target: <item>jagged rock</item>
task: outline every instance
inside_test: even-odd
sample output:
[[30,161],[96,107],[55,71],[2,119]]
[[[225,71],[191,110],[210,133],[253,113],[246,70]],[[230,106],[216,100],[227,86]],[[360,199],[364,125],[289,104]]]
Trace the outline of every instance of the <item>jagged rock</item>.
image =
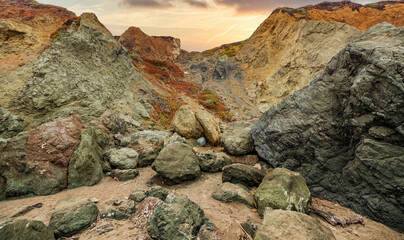
[[164,145],[165,146],[166,146],[173,143],[183,143],[187,144],[187,140],[183,137],[182,137],[176,133],[174,133],[171,137],[165,140]]
[[13,115],[6,109],[0,107],[0,138],[5,138],[3,139],[11,138],[15,136],[20,132],[23,131],[23,125],[19,122],[21,121],[17,116]]
[[204,110],[199,110],[195,113],[196,118],[201,125],[204,131],[204,134],[208,141],[213,145],[218,145],[220,142],[221,137],[221,133],[218,121],[211,114]]
[[321,240],[334,240],[335,237],[329,228],[320,223],[320,221],[305,214],[293,211],[277,210],[271,211],[266,211],[264,216],[264,220],[255,235],[254,240],[264,240],[287,239]]
[[81,121],[80,117],[76,115],[71,116],[48,123],[42,125],[29,132],[23,132],[6,142],[0,154],[0,179],[4,179],[4,197],[8,197],[19,196],[28,194],[45,195],[55,193],[67,187],[67,173],[70,160],[73,156],[76,149],[80,143],[80,134],[85,126]]
[[204,224],[201,227],[197,236],[197,239],[200,240],[219,240],[221,239],[218,232],[217,233],[216,228],[214,224],[208,220],[205,220]]
[[51,229],[50,229],[42,222],[34,220],[27,220],[17,220],[0,227],[0,240],[19,240],[23,239],[36,240],[55,240],[54,235]]
[[122,169],[134,169],[137,167],[138,163],[139,154],[134,150],[130,148],[124,148],[120,149],[111,149],[107,154],[110,163],[113,168]]
[[122,145],[132,148],[138,152],[139,156],[138,167],[144,167],[149,165],[153,163],[156,158],[163,147],[166,140],[170,137],[170,133],[166,131],[151,131],[147,130],[145,131],[141,131],[131,135],[130,137],[123,140]]
[[236,163],[237,164],[232,164],[224,167],[223,172],[222,178],[222,182],[230,182],[236,184],[241,184],[248,187],[258,186],[261,182],[265,175],[265,173],[256,168],[253,167],[248,165]]
[[177,111],[173,119],[172,123],[176,132],[186,138],[198,138],[203,136],[203,131],[204,131],[201,125],[196,118],[194,113],[188,105],[182,105]]
[[221,140],[221,143],[225,150],[227,152],[233,155],[246,155],[254,150],[254,143],[250,131],[252,126],[254,122],[240,121],[236,121],[238,122],[233,122],[229,123],[227,127],[224,129]]
[[205,146],[207,142],[205,137],[200,137],[202,138],[197,139],[197,144],[201,147],[205,147]]
[[360,213],[394,228],[404,230],[402,222],[402,212],[404,212],[404,185],[402,180],[404,169],[404,135],[402,130],[404,125],[404,89],[403,84],[404,52],[403,47],[404,33],[403,28],[398,28],[386,23],[372,27],[333,58],[324,71],[310,85],[295,93],[265,113],[251,130],[257,152],[273,166],[286,168],[299,172],[304,176],[313,195],[321,198],[326,196]]
[[[21,116],[34,120],[31,124],[38,125],[38,119],[53,119],[60,116],[66,116],[72,111],[78,113],[86,123],[97,118],[108,109],[112,111],[124,112],[131,116],[136,115],[136,110],[132,107],[141,100],[150,88],[150,84],[132,64],[128,51],[114,39],[112,35],[100,23],[96,16],[91,13],[85,13],[77,19],[69,21],[70,26],[56,34],[50,46],[39,55],[35,60],[20,68],[12,75],[6,75],[5,78],[12,82],[14,86],[21,86],[18,91],[11,92],[3,99],[10,110],[21,112]],[[140,89],[144,90],[140,96]],[[0,81],[4,82],[1,76]]]
[[127,200],[111,199],[105,203],[106,205],[103,212],[100,215],[101,218],[107,218],[119,220],[129,219],[131,217],[135,210],[135,202],[131,200]]
[[68,188],[73,188],[83,186],[91,186],[97,184],[101,180],[103,171],[102,164],[102,154],[103,156],[102,148],[104,147],[106,139],[103,136],[102,132],[93,128],[89,128],[81,132],[81,141],[79,145],[69,163],[68,170]]
[[150,236],[155,239],[164,240],[194,239],[203,223],[205,217],[203,211],[200,206],[190,200],[186,196],[180,197],[171,194],[166,198],[166,203],[159,206],[154,213],[154,215],[147,223],[147,230]]
[[309,211],[311,203],[311,196],[305,180],[299,173],[282,168],[276,168],[265,176],[254,195],[255,200],[258,208],[258,214],[263,215],[266,208],[298,211],[307,214]]
[[254,208],[254,200],[253,196],[249,193],[247,188],[245,186],[234,184],[228,182],[224,182],[216,188],[217,189],[213,192],[212,197],[215,199],[226,203],[233,202],[241,203],[246,205],[250,208]]
[[115,169],[111,171],[111,177],[114,178],[118,179],[120,181],[126,181],[131,180],[138,176],[139,175],[139,171],[135,169],[119,170],[121,169]]
[[127,132],[133,132],[141,128],[141,124],[133,119],[131,116],[114,114],[110,111],[107,111],[102,114],[100,118],[103,125],[107,128],[114,134],[124,134]]
[[96,205],[89,199],[70,198],[66,198],[58,201],[52,214],[49,226],[54,232],[56,238],[63,237],[69,237],[86,229],[95,221],[98,215],[99,211]]
[[229,158],[225,156],[218,156],[214,153],[212,151],[208,151],[208,152],[200,154],[197,155],[199,161],[199,165],[202,171],[205,172],[214,173],[222,171],[223,167],[232,164],[232,160]]
[[185,181],[192,180],[200,176],[200,171],[199,162],[197,157],[193,151],[191,146],[183,143],[175,143],[167,146],[161,151],[155,161],[153,162],[152,167],[159,175],[163,180],[165,184],[172,185],[181,183]]

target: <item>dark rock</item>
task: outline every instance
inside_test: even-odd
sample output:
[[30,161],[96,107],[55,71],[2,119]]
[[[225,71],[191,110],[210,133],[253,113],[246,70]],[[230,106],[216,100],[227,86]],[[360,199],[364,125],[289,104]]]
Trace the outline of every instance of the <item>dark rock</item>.
[[54,232],[56,238],[63,237],[69,237],[86,229],[95,221],[98,215],[99,211],[96,205],[88,199],[67,198],[58,201],[52,214],[49,226]]
[[252,125],[255,122],[251,121],[238,121],[229,123],[227,127],[224,128],[223,134],[221,139],[221,143],[227,153],[234,155],[246,155],[254,150],[254,143],[250,133]]
[[104,210],[100,215],[101,218],[107,218],[119,220],[129,219],[132,215],[135,210],[135,202],[132,200],[127,200],[111,199],[104,204],[106,205],[104,209]]
[[403,231],[404,193],[403,175],[404,171],[404,94],[403,80],[404,56],[403,44],[404,30],[383,22],[369,29],[332,59],[324,71],[306,87],[296,92],[266,112],[251,130],[257,152],[273,166],[287,168],[301,173],[305,178],[314,196],[331,199],[384,224]]
[[27,220],[17,220],[0,227],[0,240],[20,240],[24,239],[35,240],[55,240],[54,235],[51,229],[50,229],[42,222],[34,220]]
[[150,236],[155,239],[161,240],[194,239],[198,233],[200,228],[202,225],[205,217],[202,209],[195,203],[189,200],[187,196],[179,197],[171,194],[166,198],[166,203],[161,205],[155,210],[154,215],[147,223],[147,230]]
[[220,240],[220,238],[219,234],[216,230],[216,228],[214,224],[208,220],[205,220],[204,224],[201,227],[197,236],[197,239],[200,240]]
[[112,178],[116,178],[120,181],[126,181],[131,180],[138,176],[139,175],[139,171],[135,169],[122,170],[118,169],[115,169],[111,171],[111,176]]
[[234,164],[226,166],[225,166],[223,170],[222,181],[225,182],[230,182],[236,184],[241,184],[248,187],[258,186],[261,182],[265,175],[265,173],[258,169],[254,167],[248,165],[240,164],[236,163],[238,164]]
[[190,146],[186,144],[180,143],[175,143],[167,146],[162,150],[156,159],[153,163],[152,167],[159,175],[163,180],[165,184],[172,185],[182,183],[182,182],[192,180],[200,176],[200,171],[199,162],[195,154]]
[[218,157],[213,151],[209,151],[207,152],[202,154],[198,154],[197,156],[199,161],[199,165],[202,171],[205,172],[214,173],[222,171],[223,167],[232,164],[232,160],[229,158],[225,156],[220,156]]
[[304,178],[298,173],[282,168],[276,168],[265,176],[254,195],[255,200],[258,207],[258,214],[263,215],[266,208],[298,211],[304,213],[308,214],[311,203],[311,195]]
[[250,219],[249,218],[246,222],[242,223],[241,224],[242,227],[248,234],[249,235],[253,238],[254,238],[257,231],[259,227],[259,225],[257,224],[252,223]]
[[228,182],[224,182],[224,183],[218,186],[213,193],[212,196],[214,199],[227,203],[232,202],[241,203],[246,205],[250,208],[254,208],[254,200],[253,195],[249,193],[247,188],[245,186],[234,184]]
[[336,239],[330,229],[323,225],[320,221],[305,214],[292,211],[276,210],[271,211],[266,211],[264,216],[264,220],[255,235],[254,240],[264,240],[287,239],[321,240],[332,240]]

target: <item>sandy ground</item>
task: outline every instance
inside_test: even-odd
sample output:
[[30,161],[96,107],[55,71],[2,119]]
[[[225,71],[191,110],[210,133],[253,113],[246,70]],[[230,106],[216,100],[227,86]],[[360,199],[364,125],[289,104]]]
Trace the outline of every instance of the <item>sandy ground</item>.
[[[233,240],[246,239],[242,230],[240,224],[250,218],[252,222],[259,223],[262,221],[254,209],[250,209],[244,205],[240,204],[232,203],[227,204],[213,199],[211,195],[214,190],[221,182],[221,177],[222,173],[210,174],[205,174],[199,179],[195,181],[175,186],[165,186],[150,167],[139,169],[140,174],[136,179],[125,182],[114,181],[112,178],[106,177],[97,185],[90,187],[83,187],[74,189],[66,190],[56,194],[48,196],[41,196],[25,199],[9,200],[0,202],[0,222],[6,221],[15,213],[25,207],[38,203],[43,203],[42,208],[37,208],[16,219],[33,219],[42,221],[46,224],[50,222],[51,215],[55,205],[58,200],[68,197],[93,198],[99,199],[97,205],[101,212],[104,208],[105,202],[112,198],[125,199],[134,189],[148,189],[153,185],[160,185],[179,195],[186,195],[193,201],[199,204],[205,212],[206,216],[215,224],[223,240]],[[321,222],[332,230],[337,239],[367,239],[404,239],[404,234],[398,233],[379,223],[364,218],[365,226],[358,224],[352,225],[344,228],[340,226],[332,226],[325,221],[318,217]],[[131,221],[99,220],[92,227],[81,234],[77,235],[74,239],[97,239],[101,240],[106,239],[135,239],[138,233],[137,229]],[[332,207],[332,212],[344,216],[357,216],[351,211],[333,203],[329,203]]]

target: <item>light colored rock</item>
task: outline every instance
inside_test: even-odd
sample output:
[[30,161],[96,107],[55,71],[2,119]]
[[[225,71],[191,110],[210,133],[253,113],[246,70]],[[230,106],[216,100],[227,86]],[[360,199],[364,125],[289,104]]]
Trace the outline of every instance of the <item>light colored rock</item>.
[[196,112],[196,118],[201,125],[204,131],[204,134],[208,141],[213,145],[218,145],[220,142],[221,137],[221,133],[218,120],[213,116],[205,110],[199,110],[197,111]]
[[109,157],[109,161],[111,165],[113,168],[122,169],[134,169],[137,167],[138,163],[139,154],[134,150],[130,148],[124,148],[120,149],[111,149],[108,153]]
[[191,108],[191,107],[187,105],[183,105],[176,112],[172,122],[174,127],[175,131],[181,135],[186,138],[198,138],[203,136],[203,129],[201,125],[197,120],[194,113]]
[[254,150],[254,145],[253,140],[250,133],[251,128],[254,122],[252,121],[238,121],[229,123],[227,127],[224,128],[223,134],[221,139],[221,143],[227,153],[234,155],[245,155],[249,153]]

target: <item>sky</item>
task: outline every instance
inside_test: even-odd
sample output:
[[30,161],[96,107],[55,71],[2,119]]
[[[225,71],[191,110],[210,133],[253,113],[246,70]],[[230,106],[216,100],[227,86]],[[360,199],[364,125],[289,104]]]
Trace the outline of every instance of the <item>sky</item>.
[[[181,48],[190,51],[202,51],[225,44],[244,40],[248,38],[265,19],[269,16],[272,11],[278,7],[299,7],[311,4],[317,4],[324,0],[38,0],[38,2],[65,7],[79,15],[85,12],[92,12],[96,14],[101,22],[115,35],[120,35],[131,26],[139,27],[145,33],[152,36],[172,36],[181,39]],[[358,0],[351,1],[353,2],[364,4],[378,1]]]

